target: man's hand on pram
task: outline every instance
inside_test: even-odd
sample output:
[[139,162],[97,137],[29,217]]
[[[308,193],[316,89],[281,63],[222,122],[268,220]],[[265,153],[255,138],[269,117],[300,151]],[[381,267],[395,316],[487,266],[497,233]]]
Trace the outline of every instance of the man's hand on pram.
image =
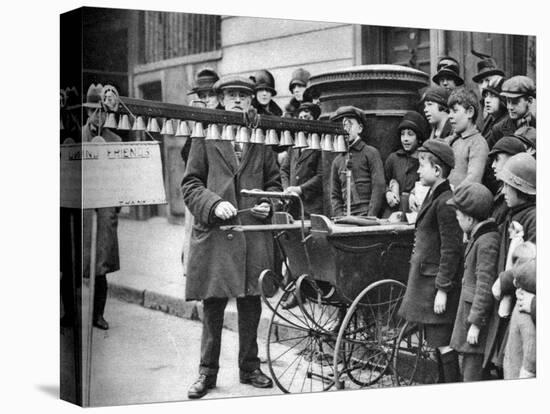
[[267,218],[270,214],[271,206],[270,204],[266,202],[262,202],[262,203],[255,205],[250,211],[252,215],[258,218],[263,219]]
[[214,213],[217,217],[223,220],[227,220],[237,215],[237,210],[230,202],[226,201],[221,201],[221,202],[217,204],[215,208]]

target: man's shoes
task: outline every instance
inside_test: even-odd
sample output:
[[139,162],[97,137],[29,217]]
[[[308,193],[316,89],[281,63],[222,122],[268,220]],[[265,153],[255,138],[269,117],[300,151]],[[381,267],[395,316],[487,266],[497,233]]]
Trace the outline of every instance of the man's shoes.
[[290,293],[290,294],[287,299],[283,302],[282,307],[282,308],[286,310],[291,309],[299,305],[299,303],[295,293]]
[[93,326],[103,330],[107,330],[109,329],[109,325],[107,321],[102,317],[104,316],[98,316],[93,318]]
[[249,384],[257,388],[272,388],[273,384],[272,380],[259,369],[250,372],[240,371],[240,382],[243,384]]
[[216,376],[209,376],[204,374],[200,374],[198,379],[189,387],[188,394],[188,398],[193,399],[201,398],[207,394],[208,390],[216,387]]

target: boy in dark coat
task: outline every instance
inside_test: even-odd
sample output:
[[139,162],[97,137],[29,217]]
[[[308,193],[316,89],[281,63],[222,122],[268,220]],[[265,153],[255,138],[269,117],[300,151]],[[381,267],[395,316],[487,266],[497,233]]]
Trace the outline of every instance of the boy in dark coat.
[[487,333],[486,327],[490,320],[490,316],[493,309],[493,297],[491,288],[497,275],[497,263],[500,237],[496,223],[489,217],[492,206],[492,193],[480,183],[465,183],[457,188],[452,199],[446,203],[456,208],[457,221],[468,239],[468,243],[465,250],[464,270],[460,300],[451,340],[451,347],[464,356],[462,364],[464,382],[483,380],[482,365]]
[[454,209],[445,203],[453,196],[447,177],[454,164],[454,156],[451,147],[442,140],[427,140],[420,149],[419,168],[418,172],[423,185],[429,186],[430,190],[417,216],[414,248],[410,263],[410,271],[405,295],[398,313],[408,321],[423,325],[425,329],[426,339],[430,346],[438,349],[441,357],[442,382],[460,382],[460,376],[457,353],[449,347],[459,298],[458,282],[462,271],[463,248],[462,243],[463,234],[457,221]]
[[[323,195],[322,180],[323,172],[322,168],[321,151],[304,148],[290,148],[288,151],[288,156],[284,158],[281,168],[281,177],[283,188],[288,192],[294,192],[300,196],[304,205],[304,212],[307,219],[311,214],[323,214]],[[320,109],[318,105],[308,102],[304,102],[300,107],[298,113],[298,119],[314,120],[318,118],[320,114]],[[289,213],[295,218],[299,219],[300,215],[299,206],[291,201]]]
[[[201,355],[198,380],[189,387],[188,398],[200,398],[216,385],[221,345],[221,338],[225,308],[229,298],[236,298],[238,313],[240,382],[263,388],[272,387],[272,381],[260,369],[260,361],[258,357],[257,332],[261,311],[261,304],[258,278],[263,269],[273,268],[273,241],[269,235],[237,232],[220,230],[219,224],[266,224],[271,213],[270,201],[241,197],[240,189],[261,189],[267,191],[282,191],[280,177],[274,152],[270,148],[260,144],[248,144],[241,150],[234,141],[194,139],[182,184],[183,199],[195,218],[191,240],[186,287],[186,300],[202,300],[204,312],[201,346]],[[218,81],[216,88],[223,96],[225,110],[244,112],[249,110],[255,86],[250,79],[237,76],[227,76]],[[238,210],[251,209],[241,214]]]
[[350,106],[344,106],[339,108],[331,118],[332,121],[342,120],[343,126],[348,134],[348,153],[340,154],[334,159],[331,169],[331,203],[333,216],[342,216],[347,214],[347,170],[351,170],[350,193],[351,215],[360,216],[376,216],[380,214],[384,199],[385,183],[383,165],[380,155],[377,149],[365,143],[362,138],[366,128],[366,120],[364,114],[360,109]]

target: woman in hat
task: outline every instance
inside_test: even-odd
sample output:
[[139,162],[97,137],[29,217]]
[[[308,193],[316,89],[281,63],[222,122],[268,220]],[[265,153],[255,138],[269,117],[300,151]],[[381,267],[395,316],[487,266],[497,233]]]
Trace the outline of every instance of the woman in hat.
[[437,72],[432,79],[434,83],[451,91],[457,87],[464,84],[464,80],[460,76],[460,66],[458,62],[454,57],[447,56],[440,59],[437,65]]
[[491,140],[492,129],[494,125],[504,119],[507,115],[506,102],[505,98],[500,95],[502,86],[504,82],[504,78],[494,74],[486,84],[482,91],[482,105],[485,116],[481,130],[481,134],[489,141]]
[[293,96],[285,107],[285,112],[284,116],[292,117],[296,117],[298,115],[298,111],[303,101],[312,101],[311,97],[305,95],[307,84],[311,75],[308,71],[302,68],[297,68],[292,74],[291,79],[289,83],[289,90]]
[[385,177],[388,184],[386,192],[386,201],[389,207],[389,211],[386,211],[386,215],[391,211],[409,211],[408,200],[409,195],[414,188],[416,183],[419,179],[417,170],[419,165],[417,149],[427,137],[428,133],[428,125],[424,117],[416,111],[410,111],[405,114],[398,127],[402,148],[389,155],[385,163]]
[[254,73],[250,78],[255,83],[255,95],[252,101],[252,106],[257,110],[259,114],[262,114],[278,116],[282,116],[283,112],[281,108],[276,104],[272,98],[278,94],[275,88],[275,81],[273,75],[267,70],[263,69]]

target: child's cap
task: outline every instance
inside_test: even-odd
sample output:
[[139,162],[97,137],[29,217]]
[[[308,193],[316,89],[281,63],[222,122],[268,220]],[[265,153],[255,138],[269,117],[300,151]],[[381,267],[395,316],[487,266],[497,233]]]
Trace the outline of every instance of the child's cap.
[[455,163],[454,158],[454,153],[451,147],[444,141],[440,139],[430,139],[425,141],[422,146],[417,150],[420,152],[430,152],[438,158],[451,169],[454,168]]
[[486,220],[490,215],[493,205],[493,196],[490,190],[482,184],[473,182],[467,182],[460,185],[456,188],[452,198],[447,201],[447,204],[455,207],[462,212],[480,221]]
[[424,101],[429,101],[440,104],[446,108],[448,108],[448,100],[450,95],[450,91],[443,87],[438,86],[434,86],[426,89],[421,99],[421,103],[426,102]]
[[302,102],[299,107],[297,111],[298,114],[303,111],[309,111],[313,117],[314,119],[318,119],[321,113],[321,108],[317,104],[310,102]]
[[507,80],[503,83],[502,88],[501,95],[505,97],[513,98],[517,98],[523,96],[527,96],[536,97],[536,90],[534,82],[531,78],[521,75],[517,75],[519,76],[514,76]]
[[513,136],[505,136],[496,142],[496,143],[491,150],[488,155],[490,157],[494,157],[499,153],[503,153],[512,156],[520,153],[525,151],[525,147],[521,140],[517,137]]
[[338,121],[344,118],[344,117],[353,118],[357,119],[365,128],[367,124],[366,116],[364,112],[360,109],[356,107],[352,106],[340,106],[330,117],[330,121]]
[[529,148],[536,149],[536,128],[529,126],[522,126],[514,132],[513,136],[517,138]]
[[536,161],[534,157],[524,152],[522,152],[511,157],[504,165],[501,171],[497,174],[497,178],[502,181],[521,192],[530,195],[536,195]]
[[428,134],[428,125],[426,120],[420,113],[413,111],[407,111],[403,117],[398,127],[399,132],[403,129],[411,129],[416,133],[418,141],[421,142],[427,138]]

